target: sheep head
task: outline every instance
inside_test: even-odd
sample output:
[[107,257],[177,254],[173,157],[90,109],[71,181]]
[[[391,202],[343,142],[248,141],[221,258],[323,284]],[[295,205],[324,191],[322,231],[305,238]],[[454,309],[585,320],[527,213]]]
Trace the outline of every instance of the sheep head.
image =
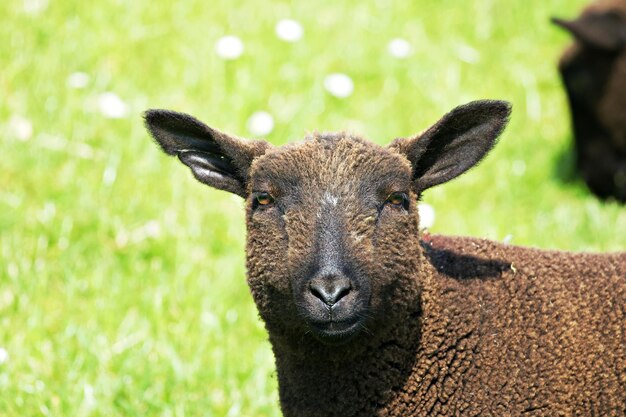
[[577,104],[596,117],[603,128],[610,132],[617,146],[626,154],[626,117],[623,109],[626,104],[626,16],[626,0],[606,0],[592,4],[576,20],[566,20],[554,18],[553,22],[571,33],[577,42],[565,52],[560,61],[560,68],[569,93]]
[[240,195],[246,199],[248,284],[273,342],[284,341],[295,350],[312,346],[331,345],[350,345],[360,338],[376,337],[402,309],[413,308],[419,301],[419,274],[422,264],[418,225],[417,201],[423,190],[454,178],[478,163],[492,147],[507,121],[510,111],[509,103],[498,101],[477,101],[455,109],[422,134],[411,138],[397,139],[385,148],[344,133],[313,135],[301,143],[275,147],[263,142],[238,139],[208,127],[190,116],[163,110],[151,110],[146,113],[147,128],[162,148],[189,166],[197,179],[211,186]]

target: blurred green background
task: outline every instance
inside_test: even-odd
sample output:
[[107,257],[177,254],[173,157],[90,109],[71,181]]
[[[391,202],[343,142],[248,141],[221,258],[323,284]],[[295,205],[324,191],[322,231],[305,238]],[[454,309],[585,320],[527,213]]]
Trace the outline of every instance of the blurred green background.
[[[272,127],[266,117],[249,120],[255,112],[268,112],[274,128],[264,137],[276,145],[300,139],[306,132],[348,129],[383,144],[398,136],[415,134],[435,121],[451,107],[478,98],[505,98],[514,104],[513,118],[496,149],[479,167],[452,183],[426,192],[424,200],[436,209],[435,233],[470,234],[517,244],[570,250],[618,250],[626,247],[626,208],[597,201],[578,180],[571,180],[570,117],[555,65],[569,37],[549,24],[549,16],[574,17],[583,5],[583,0],[265,1],[147,1],[5,0],[0,2],[0,416],[279,416],[272,354],[244,280],[244,206],[239,198],[198,184],[185,167],[161,154],[143,129],[141,114],[146,108],[169,108],[195,115],[213,126],[240,136],[257,136]],[[338,72],[345,97],[335,97],[327,76]],[[277,37],[276,26],[282,19],[295,19],[304,35],[297,40],[298,25],[284,26]]]

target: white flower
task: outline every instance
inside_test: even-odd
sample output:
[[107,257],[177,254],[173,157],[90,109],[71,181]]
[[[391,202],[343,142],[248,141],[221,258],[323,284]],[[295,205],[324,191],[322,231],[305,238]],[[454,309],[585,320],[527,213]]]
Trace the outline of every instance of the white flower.
[[48,6],[48,0],[23,0],[23,9],[27,14],[36,15],[44,11]]
[[31,121],[24,117],[19,115],[15,115],[10,118],[9,123],[8,122],[9,129],[19,140],[26,141],[32,137],[33,133],[33,127]]
[[233,324],[238,320],[238,313],[236,310],[232,309],[231,309],[227,311],[225,316],[228,323]]
[[434,225],[435,219],[435,212],[434,208],[430,205],[426,203],[420,202],[418,205],[418,211],[420,222],[420,228],[430,228]]
[[511,170],[514,175],[519,176],[523,176],[526,171],[526,164],[524,160],[514,160],[511,165]]
[[220,38],[216,43],[215,50],[218,56],[223,59],[228,60],[232,60],[236,59],[241,56],[244,50],[244,46],[242,41],[238,37],[229,35]]
[[387,48],[388,53],[392,56],[400,59],[408,57],[412,52],[412,47],[410,43],[406,40],[401,38],[394,38],[388,43]]
[[155,220],[151,220],[146,223],[140,230],[141,232],[137,233],[144,238],[155,238],[159,236],[161,232],[161,228],[159,222]]
[[302,38],[303,34],[303,29],[300,23],[294,20],[290,19],[283,19],[277,23],[275,28],[275,32],[278,38],[284,41],[289,42],[296,42]]
[[205,311],[201,313],[201,323],[207,327],[210,328],[219,328],[219,320],[215,314],[213,312],[209,311]]
[[480,59],[480,52],[474,48],[468,45],[464,44],[457,44],[456,51],[458,56],[460,60],[465,62],[471,64],[477,63]]
[[112,92],[105,92],[98,97],[98,103],[99,109],[101,113],[104,117],[111,118],[122,118],[127,115],[128,109],[126,103],[118,96]]
[[108,165],[103,172],[102,181],[106,186],[110,186],[115,182],[117,174],[117,171],[116,166],[110,165]]
[[95,391],[92,385],[85,383],[83,389],[83,396],[84,394],[82,407],[86,409],[90,410],[94,408],[96,404]]
[[90,78],[89,75],[83,72],[74,72],[68,76],[67,80],[67,84],[70,88],[79,89],[85,88],[89,82]]
[[334,73],[327,76],[324,81],[324,85],[327,91],[332,95],[339,98],[345,98],[351,95],[354,89],[354,85],[352,79],[345,74],[339,73]]
[[248,130],[253,134],[259,136],[263,136],[269,134],[273,130],[274,126],[274,121],[272,115],[264,111],[257,111],[250,116],[247,123]]
[[7,350],[1,347],[0,348],[0,365],[1,365],[8,361],[9,357]]

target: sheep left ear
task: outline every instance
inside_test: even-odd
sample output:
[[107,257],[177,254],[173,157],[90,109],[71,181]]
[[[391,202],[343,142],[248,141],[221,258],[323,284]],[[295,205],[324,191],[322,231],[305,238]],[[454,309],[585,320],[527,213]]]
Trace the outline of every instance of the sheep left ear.
[[614,13],[595,14],[589,13],[581,16],[577,19],[571,21],[557,18],[551,18],[552,22],[568,31],[580,41],[589,46],[594,48],[609,51],[617,51],[622,49],[626,44],[626,22],[622,21],[618,15]]
[[197,180],[212,187],[230,192],[246,198],[247,194],[248,176],[250,167],[254,159],[262,155],[272,146],[268,142],[260,141],[244,140],[221,132],[206,125],[193,117],[186,114],[165,110],[152,109],[146,112],[144,116],[147,129],[164,152],[170,155],[176,155],[182,163],[188,166]]
[[455,108],[422,134],[411,138],[403,138],[397,139],[388,147],[407,157],[413,168],[413,182],[415,191],[419,194],[430,187],[446,182],[458,176],[477,164],[491,149],[495,144],[498,137],[508,122],[511,110],[510,104],[504,101],[482,100],[473,102]]

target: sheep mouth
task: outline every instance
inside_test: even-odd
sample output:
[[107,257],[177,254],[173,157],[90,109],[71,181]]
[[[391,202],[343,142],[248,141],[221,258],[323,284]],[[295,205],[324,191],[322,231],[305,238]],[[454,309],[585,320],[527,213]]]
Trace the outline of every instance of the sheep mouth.
[[357,317],[339,321],[334,320],[322,321],[310,321],[309,326],[314,336],[323,343],[335,345],[346,343],[355,337],[359,333],[362,328],[362,319]]

